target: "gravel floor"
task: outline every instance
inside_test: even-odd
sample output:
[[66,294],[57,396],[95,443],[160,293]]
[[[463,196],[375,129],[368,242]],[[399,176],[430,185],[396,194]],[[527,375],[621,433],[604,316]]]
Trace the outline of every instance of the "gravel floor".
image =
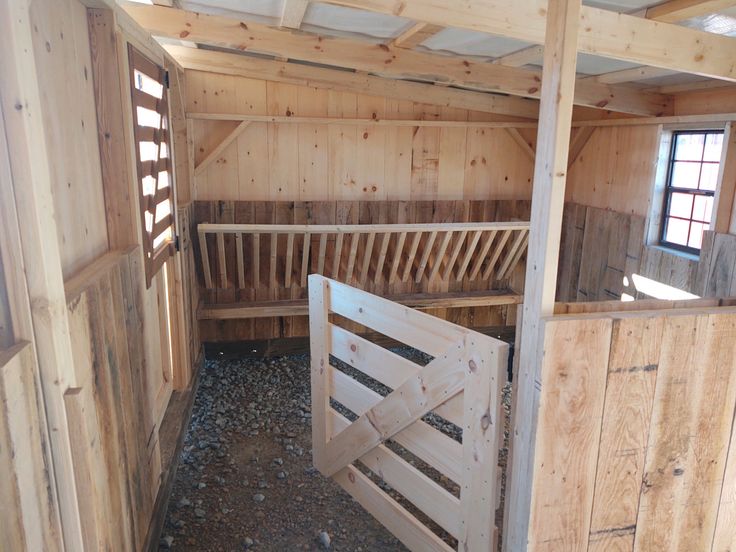
[[[222,361],[207,361],[195,401],[191,423],[187,433],[159,548],[186,551],[261,551],[312,550],[359,551],[403,551],[407,549],[334,482],[315,471],[311,464],[309,360],[305,354],[268,359],[245,359]],[[393,448],[451,492],[457,493],[456,485],[393,444]],[[374,481],[427,523],[451,545],[455,542],[375,476]],[[454,438],[459,439],[460,430],[440,418],[429,416],[424,419]],[[383,394],[386,388],[338,362],[338,367]],[[396,351],[421,365],[430,359],[414,350],[402,349]],[[501,463],[505,463],[505,449],[501,454]],[[509,392],[505,389],[506,405]]]

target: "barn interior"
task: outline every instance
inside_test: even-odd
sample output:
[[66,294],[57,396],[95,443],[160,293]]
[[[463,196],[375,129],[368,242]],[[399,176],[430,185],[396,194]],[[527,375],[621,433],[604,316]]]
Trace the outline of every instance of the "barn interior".
[[[736,170],[736,0],[451,0],[5,0],[0,6],[0,220],[0,549],[10,551],[289,549],[390,550],[728,551],[736,547]],[[320,527],[301,526],[270,497],[285,480],[284,504],[320,519]],[[224,478],[210,472],[203,457],[232,471]],[[199,490],[219,513],[210,516],[196,499]],[[246,519],[248,534],[227,533]],[[279,450],[257,452],[266,440]]]

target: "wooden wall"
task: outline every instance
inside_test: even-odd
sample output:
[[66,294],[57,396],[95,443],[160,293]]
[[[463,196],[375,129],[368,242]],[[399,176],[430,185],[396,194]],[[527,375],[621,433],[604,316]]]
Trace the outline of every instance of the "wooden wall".
[[[223,151],[212,165],[195,178],[194,200],[314,201],[348,200],[530,199],[533,160],[514,140],[506,129],[450,128],[372,127],[252,123],[237,140]],[[188,112],[292,116],[470,121],[490,121],[513,120],[508,117],[372,96],[196,71],[186,71]],[[238,124],[232,121],[193,121],[193,146],[196,165]],[[533,142],[536,132],[525,132],[527,139]]]
[[[152,517],[161,500],[180,431],[163,434],[162,426],[172,395],[178,402],[175,417],[182,418],[181,400],[189,400],[194,366],[201,354],[193,308],[198,299],[189,235],[189,212],[186,202],[180,214],[181,253],[175,255],[147,289],[144,277],[140,212],[134,152],[127,57],[128,41],[162,65],[165,52],[120,10],[88,9],[79,0],[11,0],[0,4],[2,60],[0,64],[0,218],[3,222],[0,245],[0,465],[3,502],[0,524],[0,548],[10,550],[143,550],[152,537]],[[183,203],[190,200],[182,70],[178,69],[180,87],[171,99],[175,162]],[[170,328],[178,334],[171,341]]]
[[30,16],[35,28],[34,48],[41,94],[47,149],[52,170],[52,187],[64,276],[68,277],[107,250],[108,241],[97,132],[90,45],[85,7],[77,0],[32,2]]
[[706,232],[699,259],[673,253],[662,248],[645,245],[646,217],[571,203],[567,203],[565,207],[561,243],[557,292],[557,301],[602,301],[619,299],[625,294],[636,299],[649,297],[635,288],[634,275],[639,275],[695,295],[705,297],[722,297],[736,295],[736,235]]
[[590,551],[617,550],[730,550],[736,538],[734,520],[733,477],[736,466],[736,442],[733,438],[736,403],[736,309],[732,308],[698,309],[579,316],[556,316],[545,321],[545,348],[532,487],[532,506],[529,536],[529,550]]

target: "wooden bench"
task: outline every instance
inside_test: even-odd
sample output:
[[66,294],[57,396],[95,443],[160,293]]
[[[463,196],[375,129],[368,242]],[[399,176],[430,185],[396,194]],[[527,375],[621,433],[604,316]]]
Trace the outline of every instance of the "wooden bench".
[[[520,295],[508,288],[508,280],[526,253],[529,224],[523,221],[507,222],[483,222],[407,224],[321,225],[236,224],[201,224],[197,225],[203,284],[209,292],[209,300],[199,307],[199,319],[234,319],[307,315],[306,294],[307,275],[317,273],[416,308],[447,308],[518,304]],[[228,302],[216,299],[223,291],[227,291]]]

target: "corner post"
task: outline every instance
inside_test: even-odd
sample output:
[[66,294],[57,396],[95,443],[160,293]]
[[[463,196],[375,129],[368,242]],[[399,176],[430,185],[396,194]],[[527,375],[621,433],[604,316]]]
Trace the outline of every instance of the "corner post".
[[568,161],[581,8],[581,0],[549,0],[548,8],[537,147],[533,185],[529,246],[526,273],[517,390],[512,417],[513,431],[510,465],[510,487],[504,523],[504,551],[527,550],[537,413],[539,403],[540,369],[543,354],[543,341],[540,336],[542,317],[553,314]]

